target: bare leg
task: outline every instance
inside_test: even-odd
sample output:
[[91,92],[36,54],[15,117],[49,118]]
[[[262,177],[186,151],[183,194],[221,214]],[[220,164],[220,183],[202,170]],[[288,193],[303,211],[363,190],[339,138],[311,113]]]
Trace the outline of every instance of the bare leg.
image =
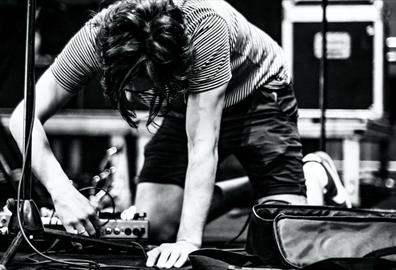
[[184,190],[180,186],[169,184],[147,183],[140,183],[137,187],[135,202],[136,209],[140,213],[146,212],[150,228],[150,240],[154,242],[168,242],[175,241],[180,219],[182,206],[183,194]]
[[306,197],[302,196],[303,195],[285,194],[280,194],[276,195],[272,195],[264,197],[260,199],[259,198],[259,203],[264,203],[272,201],[282,201],[295,205],[306,205],[307,203]]
[[[136,211],[140,213],[146,212],[150,223],[150,239],[155,242],[167,242],[175,240],[180,220],[184,190],[180,186],[169,184],[147,183],[139,183],[137,189],[135,203]],[[242,177],[221,182],[216,185],[209,214],[208,222],[222,215],[235,207],[247,204],[250,197],[253,206],[253,195],[250,183],[247,177]]]
[[[137,188],[135,203],[136,208],[138,212],[146,212],[150,223],[150,238],[156,242],[167,242],[175,240],[180,220],[184,190],[180,186],[169,184],[145,183],[140,183]],[[235,207],[255,203],[253,192],[248,177],[245,176],[220,182],[216,184],[208,219],[210,221],[222,215]],[[322,179],[326,177],[326,174],[319,164],[311,163],[304,164],[304,171],[307,182],[307,199],[303,196],[290,194],[282,194],[269,196],[261,198],[258,202],[261,203],[272,200],[279,200],[298,205],[303,205],[307,204],[314,205],[323,205],[323,183]],[[310,167],[315,165],[315,169]]]

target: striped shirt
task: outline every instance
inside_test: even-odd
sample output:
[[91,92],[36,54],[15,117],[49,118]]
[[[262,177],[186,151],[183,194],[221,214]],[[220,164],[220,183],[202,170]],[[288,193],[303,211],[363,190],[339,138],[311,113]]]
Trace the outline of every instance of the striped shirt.
[[[190,39],[194,54],[192,71],[189,77],[189,93],[209,91],[228,82],[225,99],[225,107],[231,106],[241,101],[262,86],[275,90],[281,88],[290,83],[291,78],[282,49],[275,41],[264,32],[249,22],[234,8],[223,0],[174,0],[175,4],[181,8],[184,14],[188,34]],[[71,92],[76,92],[94,76],[99,80],[102,74],[100,62],[95,51],[95,36],[97,32],[95,25],[109,9],[105,9],[92,18],[69,42],[56,59],[51,68],[53,74],[62,87]]]

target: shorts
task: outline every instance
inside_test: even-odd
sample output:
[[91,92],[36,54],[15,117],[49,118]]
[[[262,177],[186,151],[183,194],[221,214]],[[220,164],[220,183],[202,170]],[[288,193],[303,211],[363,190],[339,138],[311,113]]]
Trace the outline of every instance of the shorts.
[[[306,190],[302,167],[302,147],[297,127],[297,103],[291,85],[282,89],[274,90],[260,88],[243,101],[229,108],[224,109],[222,119],[218,146],[219,164],[229,155],[233,155],[238,159],[250,181],[257,198],[280,194],[287,194],[306,195]],[[187,150],[187,140],[185,128],[185,118],[183,114],[169,112],[165,117],[160,127],[156,133],[145,147],[145,160],[138,182],[146,182],[178,185],[184,187],[188,159]]]

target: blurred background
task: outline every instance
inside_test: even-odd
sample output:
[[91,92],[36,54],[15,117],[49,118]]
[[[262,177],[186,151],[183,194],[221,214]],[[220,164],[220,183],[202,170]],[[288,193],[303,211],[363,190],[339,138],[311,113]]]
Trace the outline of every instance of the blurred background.
[[[334,160],[355,206],[368,207],[396,208],[396,138],[393,134],[396,109],[394,105],[396,86],[396,0],[357,1],[353,0],[328,1],[328,97],[325,147],[327,151]],[[103,98],[98,82],[92,81],[80,95],[76,96],[54,120],[50,120],[47,127],[53,149],[71,179],[88,184],[94,175],[98,174],[109,155],[108,149],[114,145],[117,149],[114,163],[133,195],[134,180],[142,162],[141,153],[142,147],[151,134],[143,128],[139,133],[128,128]],[[295,89],[300,107],[300,120],[299,124],[305,154],[319,149],[320,127],[319,91],[321,49],[321,1],[273,0],[227,0],[252,22],[265,31],[284,47],[293,71]],[[7,126],[9,114],[23,97],[26,11],[26,0],[0,0],[0,117],[3,128]],[[43,0],[37,2],[36,25],[36,80],[51,63],[69,39],[94,13],[113,1],[85,0]],[[0,156],[2,165],[0,169],[0,197],[2,201],[14,192],[8,176],[18,168],[20,161],[16,148],[6,129],[1,131]],[[222,165],[219,175],[220,180],[243,175],[240,165],[231,158]]]

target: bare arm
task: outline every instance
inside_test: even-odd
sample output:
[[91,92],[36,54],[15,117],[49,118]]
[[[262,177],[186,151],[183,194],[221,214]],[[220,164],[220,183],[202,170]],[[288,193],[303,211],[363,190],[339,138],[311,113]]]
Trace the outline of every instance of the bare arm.
[[218,156],[217,148],[219,136],[221,119],[224,102],[224,95],[227,83],[210,91],[197,94],[190,94],[188,100],[186,120],[186,128],[188,140],[188,147],[189,159],[186,178],[182,214],[176,243],[170,244],[164,244],[148,253],[149,257],[147,261],[147,266],[152,266],[155,264],[159,267],[169,268],[173,266],[180,267],[186,262],[189,253],[200,248],[202,241],[202,237],[205,224],[211,201],[214,185],[217,166]]
[[[54,155],[50,147],[43,125],[48,118],[49,118],[71,98],[72,94],[61,87],[56,81],[51,72],[48,69],[39,80],[36,86],[35,115],[34,127],[32,137],[32,166],[33,172],[44,185],[52,197],[58,215],[69,232],[75,229],[81,231],[85,228],[90,235],[95,233],[93,226],[87,219],[95,213],[94,209],[89,203],[72,185]],[[22,150],[23,142],[23,101],[16,108],[12,114],[10,121],[10,130],[18,145]]]
[[193,34],[191,38],[191,47],[194,53],[193,65],[189,74],[188,97],[186,116],[186,129],[188,141],[188,162],[181,219],[176,243],[164,244],[148,253],[149,257],[147,261],[147,266],[152,266],[156,263],[157,267],[181,267],[186,261],[189,253],[201,247],[203,232],[213,192],[218,158],[217,148],[218,144],[221,120],[225,97],[225,92],[232,75],[230,55],[231,51],[230,44],[232,43],[227,22],[224,18],[209,7],[201,10],[194,15],[195,21],[191,26]]
[[227,84],[216,89],[203,93],[190,95],[188,101],[186,119],[186,128],[188,140],[189,161],[187,171],[184,195],[184,199],[180,226],[178,234],[178,241],[184,240],[196,244],[199,248],[201,245],[203,231],[209,209],[213,191],[217,167],[218,158],[218,154],[217,150],[222,112],[224,104],[224,95]]

